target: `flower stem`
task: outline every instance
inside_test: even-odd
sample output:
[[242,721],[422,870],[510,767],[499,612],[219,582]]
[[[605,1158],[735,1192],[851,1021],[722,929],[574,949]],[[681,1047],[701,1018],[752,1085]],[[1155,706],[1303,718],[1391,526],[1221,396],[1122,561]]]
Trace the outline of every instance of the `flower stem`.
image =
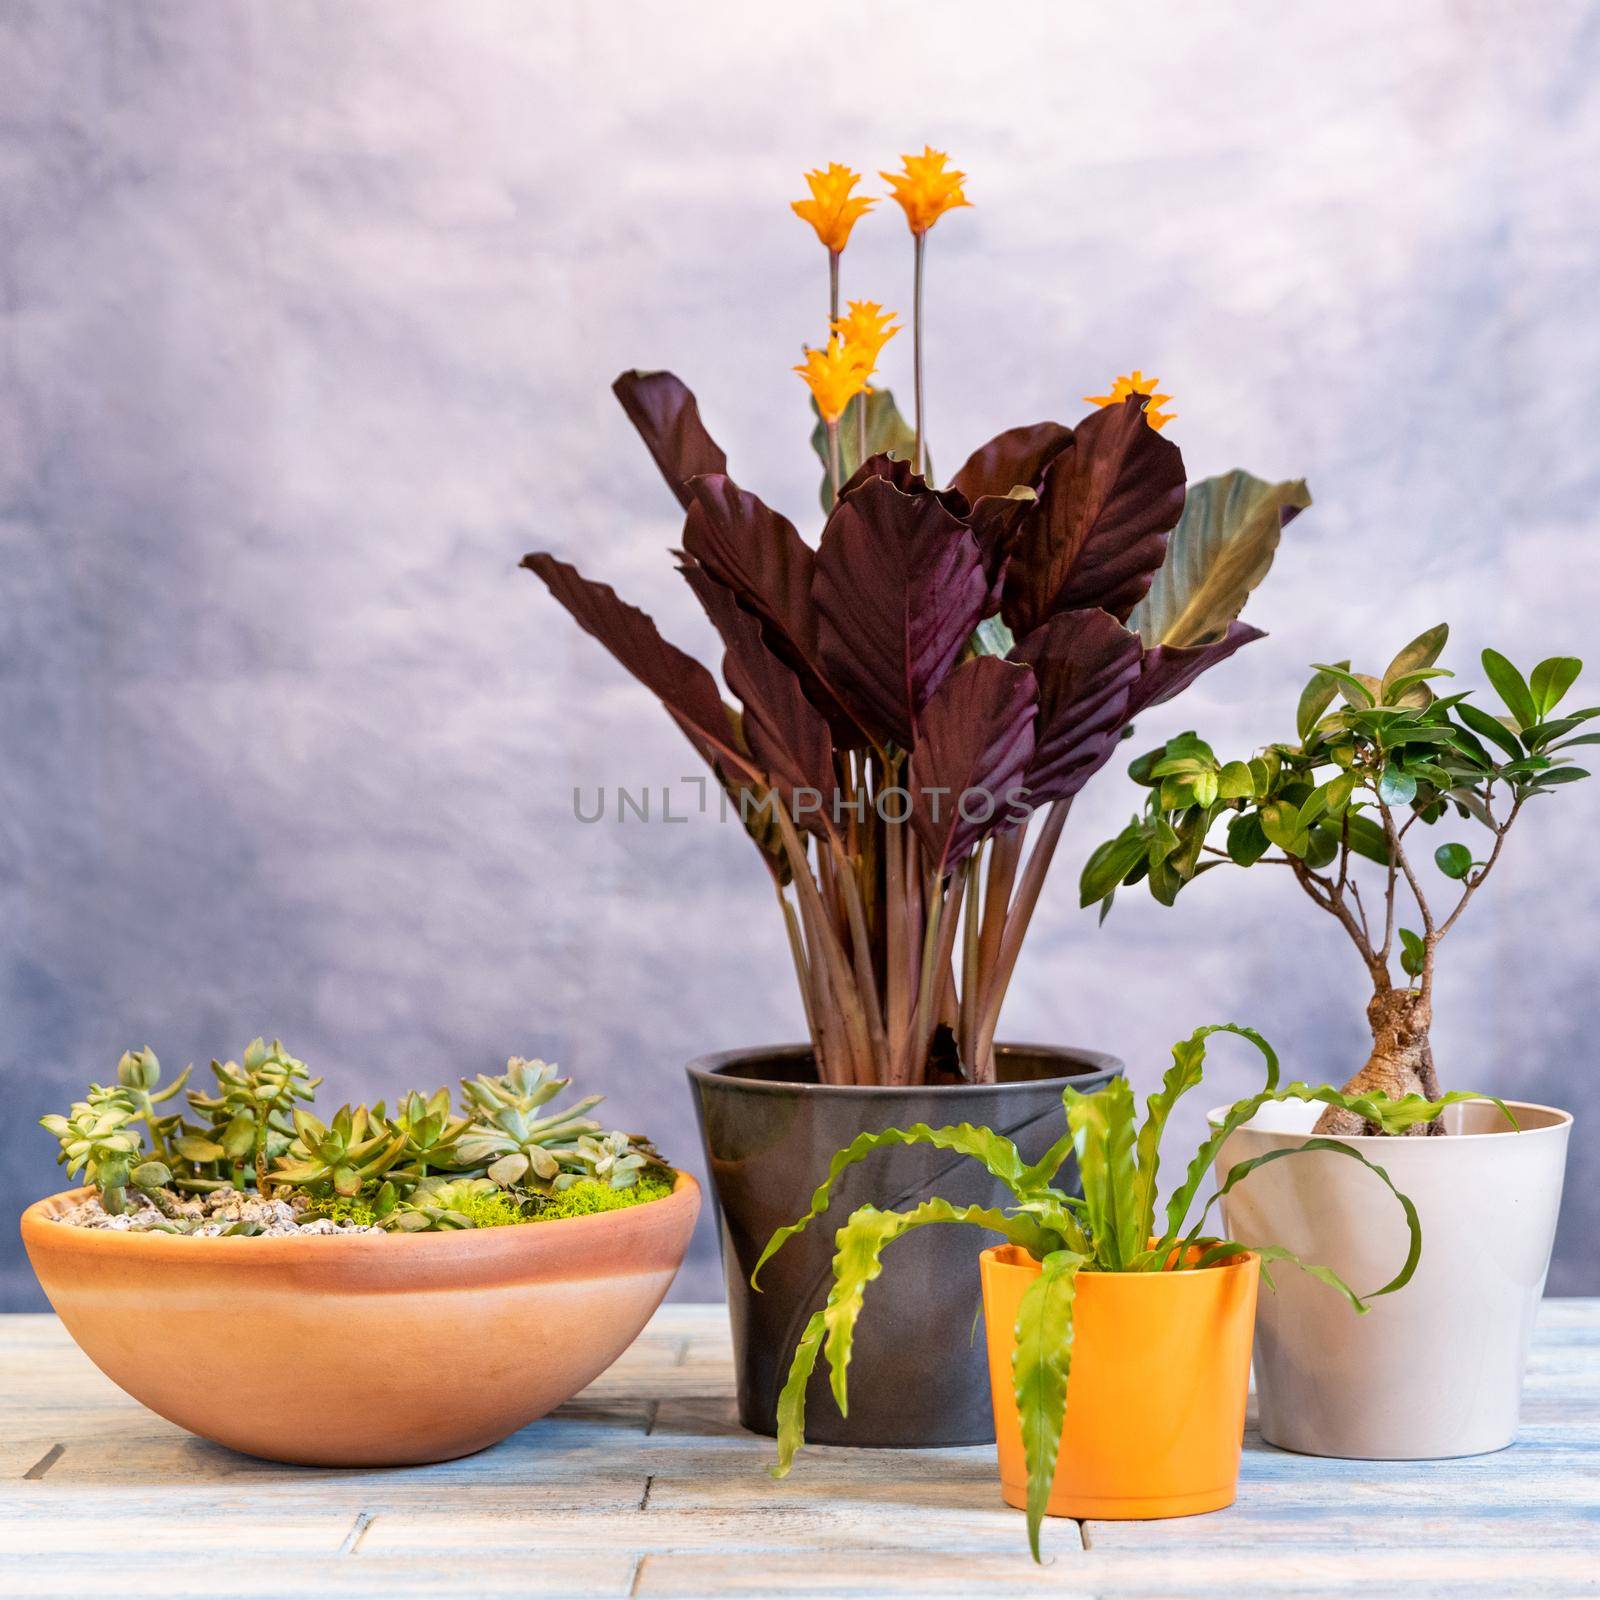
[[839,442],[839,422],[837,418],[826,422],[827,429],[829,460],[828,464],[831,499],[837,504],[841,484]]
[[925,234],[917,231],[914,235],[914,285],[913,308],[915,446],[914,466],[917,472],[926,476],[923,419],[923,336],[922,325],[923,273]]

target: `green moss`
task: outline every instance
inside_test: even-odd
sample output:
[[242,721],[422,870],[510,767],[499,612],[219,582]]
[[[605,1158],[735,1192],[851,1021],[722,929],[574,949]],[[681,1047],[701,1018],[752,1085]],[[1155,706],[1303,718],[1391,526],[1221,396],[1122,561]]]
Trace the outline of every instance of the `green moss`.
[[663,1198],[673,1190],[674,1180],[671,1176],[643,1176],[630,1188],[618,1190],[595,1180],[581,1180],[546,1200],[532,1220],[552,1220],[614,1211]]
[[[675,1176],[653,1174],[640,1177],[632,1187],[619,1190],[599,1181],[584,1179],[551,1196],[529,1196],[523,1191],[458,1196],[452,1199],[452,1208],[471,1219],[475,1227],[486,1228],[612,1212],[666,1197],[674,1189]],[[309,1218],[328,1218],[338,1222],[371,1226],[379,1221],[370,1199],[329,1194],[310,1197],[304,1214]]]
[[304,1214],[309,1218],[325,1218],[338,1222],[366,1226],[375,1225],[379,1220],[369,1200],[358,1198],[349,1198],[335,1194],[310,1196]]

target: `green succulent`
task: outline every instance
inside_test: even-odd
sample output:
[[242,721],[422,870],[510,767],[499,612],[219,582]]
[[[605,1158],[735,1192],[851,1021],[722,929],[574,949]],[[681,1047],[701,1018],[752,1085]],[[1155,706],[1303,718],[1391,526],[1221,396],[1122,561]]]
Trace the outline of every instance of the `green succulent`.
[[298,1107],[292,1113],[295,1135],[286,1155],[268,1175],[271,1183],[304,1189],[313,1194],[332,1192],[348,1197],[358,1194],[366,1184],[380,1180],[399,1157],[405,1139],[374,1118],[365,1106],[343,1106],[328,1125]]
[[161,1113],[157,1107],[173,1100],[185,1086],[192,1072],[189,1066],[169,1085],[157,1092],[161,1072],[160,1063],[153,1049],[147,1046],[143,1050],[125,1052],[119,1061],[117,1069],[118,1086],[125,1092],[135,1109],[136,1117],[144,1122],[149,1134],[152,1157],[169,1165],[173,1154],[168,1141],[182,1122],[182,1112]]
[[472,1123],[455,1147],[459,1167],[484,1170],[485,1176],[502,1187],[552,1185],[565,1170],[587,1173],[578,1149],[581,1139],[602,1133],[599,1124],[585,1116],[602,1097],[587,1096],[566,1109],[538,1117],[537,1112],[567,1088],[571,1079],[557,1077],[549,1063],[511,1058],[503,1075],[462,1081],[463,1098]]
[[381,1105],[374,1108],[374,1116],[403,1141],[398,1160],[405,1170],[391,1176],[419,1182],[428,1177],[430,1168],[452,1168],[455,1148],[470,1126],[469,1119],[452,1116],[449,1091],[441,1087],[430,1097],[413,1090],[401,1099],[393,1116],[385,1116]]
[[141,1160],[144,1139],[135,1124],[141,1115],[132,1095],[123,1088],[92,1085],[85,1100],[73,1103],[67,1116],[48,1114],[39,1123],[57,1138],[61,1146],[57,1159],[71,1178],[82,1172],[88,1184],[99,1191],[103,1208],[110,1214],[123,1214],[129,1209],[127,1191],[130,1186],[151,1195],[172,1181],[170,1169],[158,1160]]
[[312,1077],[304,1063],[288,1055],[277,1039],[269,1046],[259,1036],[247,1047],[241,1063],[212,1061],[212,1069],[218,1081],[218,1091],[213,1097],[190,1092],[190,1105],[210,1120],[209,1128],[187,1128],[174,1143],[177,1153],[192,1164],[217,1168],[216,1176],[187,1183],[185,1187],[214,1188],[227,1183],[244,1188],[252,1178],[258,1188],[265,1189],[272,1180],[271,1165],[290,1150],[296,1132],[292,1118],[297,1102],[311,1102],[321,1079]]
[[393,1231],[451,1231],[522,1221],[522,1211],[493,1180],[486,1178],[430,1178],[422,1181],[408,1200],[401,1202],[382,1224]]
[[572,1162],[554,1180],[555,1189],[562,1190],[587,1179],[603,1183],[614,1189],[625,1189],[633,1186],[648,1167],[661,1165],[660,1157],[647,1141],[636,1141],[627,1133],[611,1132],[597,1136],[583,1135],[570,1155],[563,1153],[563,1159]]

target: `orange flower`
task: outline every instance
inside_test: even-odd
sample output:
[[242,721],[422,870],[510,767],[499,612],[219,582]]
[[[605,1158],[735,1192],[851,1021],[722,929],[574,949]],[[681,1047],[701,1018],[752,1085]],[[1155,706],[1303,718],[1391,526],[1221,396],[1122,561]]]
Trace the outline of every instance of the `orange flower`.
[[1144,413],[1151,427],[1158,432],[1175,417],[1175,413],[1161,413],[1158,408],[1171,399],[1170,395],[1154,393],[1159,382],[1157,378],[1146,379],[1139,368],[1130,375],[1117,377],[1109,395],[1084,397],[1086,402],[1104,407],[1120,403],[1135,395],[1147,397],[1148,403],[1144,408]]
[[901,205],[913,234],[925,234],[947,210],[970,205],[961,188],[966,174],[954,170],[946,171],[947,155],[926,146],[922,156],[904,155],[902,173],[880,172],[880,176],[890,184],[893,198]]
[[848,314],[831,323],[832,332],[842,339],[847,350],[855,353],[869,376],[876,367],[878,357],[885,344],[901,330],[899,325],[890,326],[896,313],[883,311],[877,303],[851,300],[848,304]]
[[876,203],[875,198],[864,196],[850,198],[850,191],[861,179],[861,175],[838,163],[830,163],[826,170],[814,170],[804,174],[812,195],[808,199],[791,202],[791,210],[813,227],[819,239],[831,253],[844,251],[855,222]]
[[838,333],[829,336],[825,351],[806,347],[806,361],[795,368],[810,388],[824,421],[830,425],[837,422],[853,398],[867,389],[871,366],[863,360],[859,351],[846,345]]

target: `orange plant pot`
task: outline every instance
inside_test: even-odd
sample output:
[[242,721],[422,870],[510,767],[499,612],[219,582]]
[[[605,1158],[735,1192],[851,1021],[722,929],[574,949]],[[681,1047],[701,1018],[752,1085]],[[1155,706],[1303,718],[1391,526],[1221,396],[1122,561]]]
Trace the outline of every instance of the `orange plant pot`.
[[[1260,1258],[1249,1254],[1205,1271],[1149,1273],[1081,1273],[1077,1280],[1075,1326],[1061,1453],[1048,1507],[1050,1515],[1108,1519],[1162,1518],[1212,1511],[1233,1504],[1242,1446]],[[1003,1498],[1013,1506],[1026,1507],[1026,1475],[1020,1421],[1011,1385],[1016,1321],[1023,1294],[1040,1271],[1039,1264],[1018,1247],[1006,1245],[983,1251],[980,1266]]]

